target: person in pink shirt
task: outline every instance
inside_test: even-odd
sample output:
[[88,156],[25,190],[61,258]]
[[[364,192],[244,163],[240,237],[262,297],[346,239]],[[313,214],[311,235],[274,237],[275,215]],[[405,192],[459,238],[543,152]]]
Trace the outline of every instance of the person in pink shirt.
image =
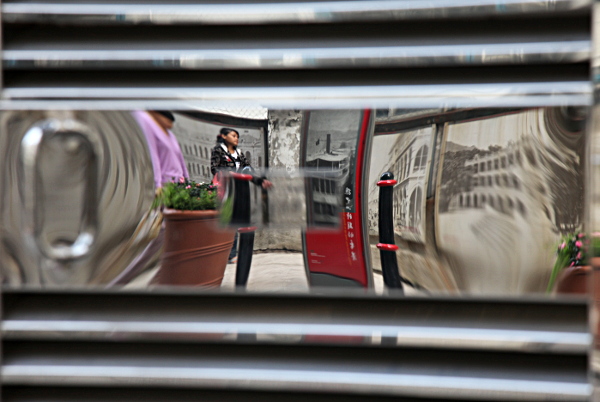
[[131,113],[140,126],[146,138],[151,156],[154,173],[155,183],[155,188],[161,188],[164,183],[184,177],[188,178],[189,176],[182,152],[176,138],[170,130],[173,126],[175,119],[172,113],[165,111],[135,111]]
[[[132,115],[142,130],[146,139],[153,166],[155,189],[158,195],[164,183],[184,177],[189,177],[181,149],[176,138],[171,131],[175,118],[171,112],[165,111],[132,111]],[[164,242],[164,225],[157,237],[150,242],[141,254],[137,256],[121,274],[108,285],[125,285],[146,269],[149,263],[157,257],[162,250]]]

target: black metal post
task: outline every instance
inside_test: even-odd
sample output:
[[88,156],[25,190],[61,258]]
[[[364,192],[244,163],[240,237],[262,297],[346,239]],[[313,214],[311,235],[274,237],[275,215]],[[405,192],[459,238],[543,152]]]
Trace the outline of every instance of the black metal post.
[[[250,222],[251,208],[251,201],[249,183],[253,177],[250,173],[231,173],[234,183],[234,197],[231,224],[237,226],[249,226]],[[245,168],[243,172],[247,172]]]
[[236,287],[246,287],[249,276],[252,261],[254,240],[256,227],[250,227],[251,198],[250,191],[250,182],[253,178],[251,168],[247,167],[243,169],[241,174],[233,174],[235,182],[235,189],[234,210],[232,219],[232,223],[236,225],[248,225],[238,229],[239,240],[238,259],[236,266],[236,272],[235,283]]
[[253,254],[253,249],[256,227],[247,227],[245,228],[239,228],[238,231],[240,237],[239,240],[238,259],[236,267],[236,272],[235,283],[236,287],[246,287],[248,281]]
[[395,244],[393,225],[393,187],[397,182],[391,172],[386,172],[381,175],[380,180],[377,184],[380,188],[379,197],[379,242],[376,247],[380,250],[381,261],[384,283],[389,288],[404,290],[398,268],[396,253],[398,248]]

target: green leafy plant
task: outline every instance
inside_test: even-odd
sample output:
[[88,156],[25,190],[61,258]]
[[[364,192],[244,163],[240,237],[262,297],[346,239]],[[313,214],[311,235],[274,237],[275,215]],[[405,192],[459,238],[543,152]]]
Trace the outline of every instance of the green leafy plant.
[[180,178],[179,180],[167,183],[162,187],[162,191],[157,195],[154,206],[161,205],[168,208],[180,210],[215,210],[217,199],[217,186],[210,183],[198,183],[192,180],[185,178]]
[[556,254],[557,256],[551,275],[547,289],[547,292],[551,292],[554,286],[557,277],[562,269],[575,266],[580,266],[589,265],[589,256],[600,256],[600,233],[596,232],[591,235],[591,242],[585,233],[578,232],[562,236],[561,240],[557,248]]

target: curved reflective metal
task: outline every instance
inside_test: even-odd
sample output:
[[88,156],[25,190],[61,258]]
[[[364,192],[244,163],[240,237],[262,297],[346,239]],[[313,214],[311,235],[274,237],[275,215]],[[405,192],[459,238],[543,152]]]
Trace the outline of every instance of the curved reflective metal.
[[[98,159],[102,159],[102,154],[98,155],[99,145],[98,133],[87,126],[73,120],[63,120],[53,119],[36,124],[26,132],[21,143],[21,150],[23,178],[19,183],[22,196],[23,215],[26,220],[25,230],[38,247],[31,252],[40,251],[46,258],[63,262],[84,257],[88,254],[93,244],[97,230],[98,218]],[[48,201],[58,205],[66,203],[80,204],[82,208],[77,230],[71,235],[64,233],[59,237],[52,232],[57,228],[46,228],[49,219],[45,215]],[[43,159],[42,150],[55,153],[51,159],[66,158],[72,155],[80,157],[84,163],[74,171],[68,163],[61,164],[69,170],[58,169],[56,177],[52,178],[45,174],[41,161]],[[82,182],[80,189],[81,194],[70,193],[59,181],[65,181],[67,175],[82,173],[76,180]],[[54,141],[61,143],[56,145],[64,151],[62,155],[57,155],[58,151],[49,144]],[[61,189],[60,194],[48,194],[47,189],[51,192],[56,185]]]
[[149,242],[136,231],[153,198],[153,172],[144,137],[129,113],[115,112],[33,112],[5,112],[0,115],[0,149],[2,153],[2,177],[0,181],[2,192],[0,206],[2,225],[0,230],[1,264],[4,283],[11,286],[28,285],[58,286],[105,283],[115,277]]
[[191,69],[236,69],[257,68],[264,69],[362,67],[398,67],[462,65],[481,65],[582,62],[589,59],[590,43],[587,39],[574,41],[539,42],[535,43],[502,43],[424,46],[349,47],[331,48],[236,49],[218,50],[165,50],[161,49],[145,50],[130,49],[92,50],[53,50],[47,46],[38,50],[29,50],[5,49],[3,53],[3,65],[5,69],[36,68],[81,68],[102,66],[106,68]]
[[401,247],[397,254],[401,274],[414,285],[427,291],[474,294],[505,294],[545,293],[555,258],[555,251],[561,235],[580,230],[583,223],[583,180],[585,141],[584,131],[587,108],[555,108],[428,111],[422,116],[400,111],[382,115],[376,129],[381,134],[374,139],[374,153],[383,153],[372,165],[369,199],[370,228],[377,234],[377,175],[384,171],[392,171],[399,182],[395,188],[394,205],[396,244]]
[[[376,184],[382,171],[391,171],[398,182],[394,190],[394,221],[399,269],[411,294],[520,295],[545,292],[555,258],[554,253],[560,235],[579,230],[584,221],[582,195],[587,107],[576,104],[568,107],[503,108],[381,109],[374,111],[374,136],[368,154],[357,155],[357,163],[372,162],[359,173],[369,182],[359,198],[366,217],[362,223],[369,231],[370,239],[345,238],[339,244],[371,248],[372,266],[378,271],[377,235],[378,195]],[[2,200],[2,267],[8,284],[81,285],[107,283],[119,275],[148,242],[139,226],[153,196],[152,171],[141,131],[127,112],[16,112],[2,113],[1,144],[4,176]],[[265,195],[253,186],[251,206],[253,225],[297,229],[307,227],[302,206],[308,190],[315,188],[295,161],[280,167],[295,174],[278,175],[276,169],[266,173],[276,187]],[[259,172],[270,154],[292,162],[301,145],[289,140],[287,114],[268,112],[266,120],[235,118],[241,131],[241,148]],[[191,177],[199,181],[211,181],[209,152],[223,123],[223,115],[206,113],[200,118],[192,112],[178,113],[173,130],[180,144]],[[335,112],[322,111],[328,130],[316,130],[309,145],[333,160],[357,138],[358,123],[334,120]],[[290,114],[298,125],[307,124],[307,114]],[[343,260],[335,273],[344,279]]]
[[586,11],[591,5],[591,0],[505,0],[500,3],[496,0],[437,0],[424,2],[419,0],[393,1],[332,1],[296,2],[229,4],[158,4],[150,1],[146,4],[103,4],[100,0],[97,4],[63,3],[54,3],[42,1],[36,3],[12,1],[2,3],[2,21],[7,22],[52,22],[64,24],[189,24],[193,23],[214,24],[234,24],[317,23],[363,21],[392,21],[414,19],[470,18],[530,14],[545,14]]

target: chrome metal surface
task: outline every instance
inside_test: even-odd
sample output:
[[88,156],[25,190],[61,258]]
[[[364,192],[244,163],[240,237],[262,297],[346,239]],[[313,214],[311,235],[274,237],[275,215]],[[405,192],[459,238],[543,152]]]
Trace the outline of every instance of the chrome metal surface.
[[69,69],[73,68],[170,69],[273,69],[359,67],[385,67],[469,65],[529,64],[536,63],[575,63],[589,60],[589,40],[496,44],[473,44],[421,46],[392,46],[300,48],[265,49],[227,49],[220,50],[200,49],[154,49],[150,50],[130,49],[64,49],[54,49],[44,46],[37,49],[22,50],[6,48],[3,53],[3,64],[5,69],[52,68]]
[[[21,167],[23,175],[19,190],[23,197],[23,215],[26,220],[25,233],[30,237],[27,242],[38,246],[30,251],[34,253],[39,250],[47,259],[63,262],[74,260],[84,257],[89,253],[93,245],[98,227],[98,205],[99,191],[97,182],[99,174],[98,160],[103,158],[103,154],[98,154],[101,139],[96,131],[78,121],[54,119],[43,121],[33,126],[25,133],[21,142]],[[51,145],[44,145],[54,140],[60,142],[59,147],[64,147],[65,154],[61,156],[66,158],[72,155],[81,155],[88,163],[82,167],[83,173],[79,179],[82,183],[79,198],[74,192],[70,192],[63,187],[61,189],[67,196],[62,200],[58,194],[45,193],[51,178],[44,179],[44,171],[41,167],[42,149],[53,152]],[[56,204],[82,203],[83,207],[81,212],[79,227],[75,239],[50,239],[55,235],[52,229],[44,228],[44,223],[50,220],[45,215],[44,204],[47,199]],[[69,169],[59,173],[65,174],[76,173]],[[58,152],[54,151],[53,159]]]
[[[6,332],[3,342],[2,386],[10,388],[19,387],[28,393],[41,386],[60,386],[72,390],[94,387],[119,387],[131,394],[148,387],[188,388],[201,392],[220,392],[220,400],[236,389],[241,392],[312,392],[371,398],[380,396],[419,397],[446,400],[450,394],[453,399],[534,401],[549,400],[587,401],[590,395],[584,346],[562,351],[517,346],[506,336],[506,348],[480,340],[477,329],[500,327],[516,335],[526,327],[556,331],[571,341],[586,335],[586,307],[583,301],[564,302],[535,300],[525,301],[388,298],[352,295],[323,297],[313,296],[238,295],[104,292],[39,292],[7,290],[3,314],[13,323],[21,317],[49,322],[65,318],[77,326],[80,318],[93,317],[126,325],[134,317],[144,317],[145,326],[138,327],[141,336],[128,337],[122,332],[108,337],[81,333],[74,337],[69,328],[52,325],[54,331]],[[437,343],[427,344],[397,344],[376,330],[379,324],[407,322],[425,332],[435,322],[445,322],[455,329],[471,330],[474,336],[467,350]],[[200,332],[154,335],[152,325],[204,325],[206,318],[219,318],[223,327],[230,326],[226,337]],[[299,329],[312,322],[321,322],[319,337],[283,342],[274,332],[258,333],[269,321]],[[352,330],[356,341],[343,342],[334,326],[343,321],[369,326],[376,331],[362,340]],[[258,330],[236,334],[240,316],[249,327],[256,324]]]
[[[583,196],[580,190],[584,183],[585,119],[590,110],[583,108],[543,108],[457,111],[441,110],[415,123],[411,113],[391,112],[377,123],[374,149],[387,150],[371,167],[369,198],[372,235],[376,235],[377,197],[376,181],[382,172],[391,171],[398,180],[394,195],[394,229],[400,249],[397,253],[401,274],[413,283],[429,290],[464,291],[473,294],[518,294],[546,292],[549,286],[550,271],[556,260],[555,253],[561,235],[577,231],[585,221],[583,215]],[[444,132],[439,157],[432,154],[434,134],[438,128]],[[434,181],[435,195],[427,200],[424,195],[430,179]],[[435,177],[428,176],[431,169],[438,169]]]
[[88,283],[103,283],[114,277],[148,242],[139,231],[140,220],[150,206],[153,196],[153,175],[146,143],[141,131],[128,113],[30,111],[26,112],[4,112],[0,117],[0,140],[2,152],[2,176],[0,183],[3,189],[1,207],[2,270],[4,283],[14,286],[28,285],[61,286]]
[[589,9],[592,0],[505,0],[501,2],[494,0],[437,0],[425,2],[417,0],[401,1],[384,1],[272,2],[255,3],[249,2],[236,2],[221,4],[207,4],[200,2],[186,2],[171,5],[157,3],[152,1],[126,4],[99,1],[89,3],[40,1],[35,3],[14,1],[2,3],[2,21],[14,23],[43,22],[67,24],[229,24],[276,24],[325,23],[359,21],[398,21],[414,19],[475,18],[501,16],[516,16],[526,14],[544,14],[581,12]]
[[91,386],[109,386],[116,383],[141,384],[148,386],[165,386],[221,388],[255,390],[277,390],[286,389],[292,391],[333,392],[343,388],[345,392],[375,395],[388,395],[436,398],[452,395],[461,398],[480,398],[516,401],[587,401],[590,394],[590,386],[584,377],[574,381],[561,382],[553,378],[543,379],[529,379],[521,373],[505,379],[479,378],[476,371],[460,376],[426,375],[410,374],[415,367],[407,367],[399,373],[389,374],[384,367],[377,367],[371,372],[354,373],[350,371],[340,371],[336,364],[310,368],[302,368],[288,362],[282,362],[265,369],[237,368],[243,361],[221,362],[217,365],[199,360],[191,360],[191,367],[164,367],[163,362],[143,361],[120,365],[106,358],[98,360],[94,366],[88,366],[82,361],[57,358],[49,359],[42,364],[6,363],[1,372],[5,385],[62,385],[69,384]]
[[340,109],[363,108],[434,108],[442,106],[450,108],[496,107],[525,107],[575,105],[591,105],[591,84],[585,81],[566,82],[459,84],[419,85],[343,86],[223,87],[216,88],[206,87],[147,87],[143,88],[115,86],[81,88],[64,86],[53,88],[28,86],[18,87],[5,87],[4,100],[0,102],[1,109],[29,109],[35,106],[65,108],[81,107],[113,110],[125,108],[154,106],[163,104],[167,107],[183,107],[194,110],[224,104],[239,108],[260,106],[270,109],[316,109],[327,108]]
[[[578,354],[587,352],[590,344],[590,335],[586,333],[555,332],[538,330],[479,329],[443,327],[421,327],[392,325],[380,326],[375,324],[359,325],[352,325],[253,323],[212,322],[208,323],[178,323],[170,321],[157,322],[113,321],[75,321],[71,319],[57,320],[8,320],[2,322],[2,333],[5,339],[27,339],[32,338],[61,339],[105,339],[118,338],[122,340],[146,340],[191,337],[201,340],[219,339],[223,341],[242,339],[248,335],[255,335],[258,341],[267,339],[271,342],[288,343],[311,343],[310,338],[322,339],[317,343],[328,343],[337,344],[356,343],[358,338],[365,339],[360,343],[378,345],[383,344],[404,347],[433,347],[443,349],[459,348],[466,350],[485,348],[489,350],[508,351],[524,351],[552,353],[571,353]],[[304,336],[310,340],[304,341]]]

